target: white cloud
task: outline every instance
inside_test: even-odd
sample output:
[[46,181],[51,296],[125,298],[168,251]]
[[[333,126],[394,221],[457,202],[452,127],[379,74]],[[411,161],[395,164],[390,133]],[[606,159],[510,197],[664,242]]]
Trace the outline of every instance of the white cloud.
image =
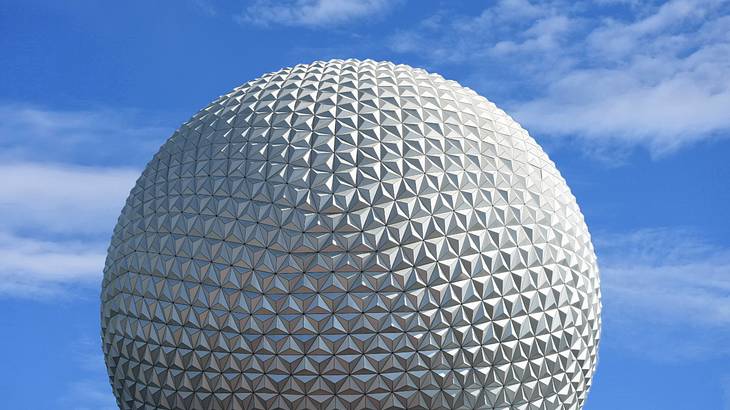
[[[63,295],[77,286],[97,285],[101,277],[106,248],[116,219],[139,173],[138,169],[151,155],[169,132],[127,111],[111,110],[54,110],[31,105],[2,103],[0,107],[0,294],[24,297],[36,297],[44,295]],[[103,164],[81,166],[72,164]]]
[[603,235],[596,239],[601,273],[605,320],[608,329],[612,329],[613,344],[661,360],[684,360],[698,357],[730,355],[730,348],[726,343],[730,338],[730,249],[710,244],[690,231],[674,229],[646,229],[624,234]]
[[284,1],[256,0],[241,15],[236,18],[242,24],[249,23],[264,26],[273,25],[304,26],[313,27],[326,25],[331,26],[346,23],[356,19],[379,14],[387,11],[398,1],[390,0],[288,0]]
[[415,29],[397,31],[390,39],[392,49],[397,52],[424,55],[435,64],[454,63],[476,63],[480,69],[484,70],[484,63],[505,61],[516,54],[529,55],[539,52],[544,54],[558,47],[560,39],[575,29],[576,21],[556,7],[548,3],[531,3],[526,0],[502,0],[483,10],[478,16],[452,15],[444,12],[438,13],[420,22]]
[[606,22],[591,32],[587,40],[588,54],[596,66],[588,68],[578,67],[554,74],[543,95],[534,100],[515,105],[514,116],[538,132],[556,135],[576,136],[593,142],[612,142],[641,144],[648,147],[655,155],[670,152],[684,145],[717,136],[730,130],[730,117],[727,112],[730,102],[730,37],[717,28],[730,24],[730,17],[712,14],[716,6],[702,2],[674,1],[666,4],[645,18],[630,23]]
[[58,164],[25,163],[0,164],[0,228],[8,230],[31,230],[59,234],[68,233],[77,234],[109,233],[115,219],[119,213],[130,190],[139,174],[138,170],[127,168],[82,167]]
[[84,336],[78,339],[70,347],[72,351],[68,358],[67,366],[75,369],[75,380],[64,381],[66,385],[65,393],[58,400],[61,408],[77,410],[110,410],[118,408],[109,382],[104,362],[104,358],[97,337]]
[[[560,1],[533,3],[512,0],[499,2],[475,16],[446,16],[441,12],[412,29],[398,32],[391,39],[393,50],[404,53],[423,54],[435,65],[458,63],[472,67],[477,84],[503,94],[510,113],[536,135],[562,137],[583,141],[593,151],[600,151],[595,147],[621,147],[644,146],[656,155],[668,153],[688,144],[729,135],[730,118],[726,113],[730,103],[730,12],[726,2],[697,0],[674,0],[658,6],[647,4],[637,7],[617,5],[607,8],[595,3],[564,3]],[[624,7],[623,13],[615,13],[616,7]]]
[[[730,131],[730,117],[726,114],[730,103],[730,68],[725,61],[730,61],[730,44],[705,46],[681,60],[658,57],[652,58],[637,58],[626,67],[602,69],[578,69],[567,73],[547,86],[545,95],[534,100],[515,105],[513,115],[529,129],[544,134],[574,136],[588,141],[637,144],[645,145],[656,155],[671,152],[684,145],[711,138]],[[661,74],[668,67],[672,67],[671,73]]]
[[71,166],[65,165],[45,165],[30,163],[16,163],[7,165],[0,165],[0,293],[31,297],[48,294],[58,294],[72,286],[97,283],[100,279],[104,263],[106,245],[115,221],[134,182],[138,172],[128,169]]
[[685,322],[697,325],[724,327],[730,325],[730,250],[708,245],[686,232],[673,230],[643,230],[624,237],[611,236],[607,239],[612,245],[602,245],[607,258],[603,273],[605,278],[604,287],[608,293],[614,297],[614,303],[626,310],[625,314],[638,314],[658,322]]
[[675,0],[663,4],[647,16],[627,23],[617,21],[613,19],[607,19],[590,33],[587,43],[604,57],[613,58],[620,57],[636,52],[637,47],[648,45],[652,47],[658,45],[663,46],[667,44],[646,44],[646,39],[655,39],[676,32],[686,24],[693,25],[693,23],[701,22],[707,15],[714,2],[699,0]]
[[218,12],[214,5],[208,0],[191,0],[192,5],[197,9],[201,11],[208,16],[217,16]]
[[142,116],[132,110],[115,110],[107,109],[85,110],[56,110],[32,105],[20,104],[0,103],[0,161],[43,161],[66,162],[89,164],[142,165],[171,133],[171,129],[157,124],[146,116]]
[[66,241],[51,241],[18,236],[0,231],[0,294],[19,296],[32,298],[63,293],[70,286],[95,284],[100,283],[105,257],[105,244],[101,242],[70,240]]
[[66,395],[60,399],[61,404],[72,410],[114,410],[118,409],[111,389],[107,381],[103,379],[98,380],[94,379],[83,379],[67,384],[67,391]]
[[562,36],[570,32],[573,22],[567,17],[563,15],[554,15],[537,20],[535,23],[524,32],[524,40],[517,42],[510,40],[503,40],[496,43],[491,50],[495,55],[517,53],[527,53],[542,52],[554,50],[559,47],[559,43]]

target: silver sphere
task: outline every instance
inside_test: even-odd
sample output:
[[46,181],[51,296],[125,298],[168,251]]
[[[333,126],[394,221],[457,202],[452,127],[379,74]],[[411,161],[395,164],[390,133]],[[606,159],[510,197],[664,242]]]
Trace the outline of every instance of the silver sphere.
[[586,225],[573,195],[551,160],[521,126],[486,99],[452,81],[408,66],[367,60],[332,60],[283,69],[242,85],[203,109],[174,133],[147,166],[130,195],[115,228],[106,263],[101,297],[103,349],[113,390],[122,409],[305,409],[448,408],[581,409],[596,365],[600,325],[600,291],[596,258]]

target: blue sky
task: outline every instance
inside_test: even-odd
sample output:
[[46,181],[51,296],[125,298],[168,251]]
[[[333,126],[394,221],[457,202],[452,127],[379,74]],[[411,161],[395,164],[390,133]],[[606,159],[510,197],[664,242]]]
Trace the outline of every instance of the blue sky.
[[604,323],[599,365],[586,409],[730,409],[730,54],[730,4],[721,1],[677,0],[661,3],[626,0],[532,2],[521,0],[486,2],[351,0],[303,0],[219,2],[200,0],[122,2],[5,0],[0,7],[0,230],[0,409],[94,409],[115,408],[100,352],[98,291],[106,248],[116,217],[139,171],[174,129],[215,97],[261,74],[294,64],[332,58],[373,58],[424,67],[478,91],[518,119],[548,152],[573,189],[593,235],[599,259],[604,297]]

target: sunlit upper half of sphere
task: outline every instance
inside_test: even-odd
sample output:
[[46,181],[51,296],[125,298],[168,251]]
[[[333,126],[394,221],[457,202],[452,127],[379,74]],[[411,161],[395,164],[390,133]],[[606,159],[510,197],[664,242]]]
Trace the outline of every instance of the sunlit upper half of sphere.
[[286,68],[241,85],[197,113],[171,136],[149,163],[128,198],[115,229],[106,264],[102,292],[103,348],[114,393],[122,409],[301,409],[450,408],[581,409],[595,368],[600,326],[599,274],[590,237],[573,195],[551,161],[524,129],[489,101],[457,83],[409,66],[374,61],[334,60]]

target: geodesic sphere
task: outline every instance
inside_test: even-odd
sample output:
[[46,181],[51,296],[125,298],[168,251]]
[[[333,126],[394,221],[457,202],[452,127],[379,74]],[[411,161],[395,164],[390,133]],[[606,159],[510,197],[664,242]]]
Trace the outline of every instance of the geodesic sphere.
[[584,219],[565,181],[537,143],[509,116],[469,89],[422,70],[386,62],[333,60],[283,69],[247,83],[222,96],[180,127],[155,155],[132,190],[115,229],[105,268],[102,295],[102,339],[109,375],[118,403],[124,409],[289,409],[462,408],[581,409],[595,368],[600,326],[600,294],[596,259]]

